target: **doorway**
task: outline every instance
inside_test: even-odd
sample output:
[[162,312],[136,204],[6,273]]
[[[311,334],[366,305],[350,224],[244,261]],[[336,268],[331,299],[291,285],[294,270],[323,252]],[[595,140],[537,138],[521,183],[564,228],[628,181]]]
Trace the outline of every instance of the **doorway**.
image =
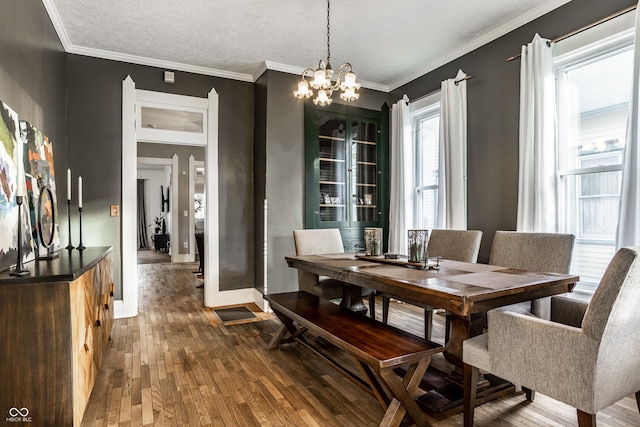
[[[177,164],[177,158],[147,157],[139,156],[137,160],[137,227],[138,231],[137,264],[162,263],[175,262],[175,252],[172,245],[173,226],[176,222],[171,210],[171,196],[174,179],[173,174]],[[138,154],[146,152],[143,144],[143,151],[138,144]]]
[[[116,317],[129,317],[137,315],[138,299],[137,267],[136,260],[137,241],[136,236],[137,219],[136,215],[137,141],[164,143],[168,141],[175,144],[198,145],[205,147],[205,167],[210,173],[206,174],[206,201],[204,228],[206,233],[205,250],[204,304],[209,307],[224,304],[224,301],[218,302],[219,290],[218,205],[218,134],[217,130],[218,110],[218,96],[213,88],[206,99],[139,90],[135,89],[135,82],[128,76],[123,82],[122,133],[122,221],[121,225],[122,253],[122,300],[115,303]],[[142,128],[141,107],[147,107],[151,109],[171,109],[186,112],[187,117],[194,118],[193,113],[200,113],[202,131],[185,133],[174,129],[166,129]],[[177,206],[174,190],[171,195],[172,205]],[[174,178],[177,173],[176,168],[173,172]]]

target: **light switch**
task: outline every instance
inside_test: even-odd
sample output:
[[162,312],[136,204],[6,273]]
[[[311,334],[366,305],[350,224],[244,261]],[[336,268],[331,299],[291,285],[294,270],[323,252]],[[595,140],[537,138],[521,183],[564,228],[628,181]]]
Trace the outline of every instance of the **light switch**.
[[110,216],[115,217],[119,216],[119,205],[110,205]]
[[186,217],[188,217],[188,211],[186,210],[183,211],[183,216]]

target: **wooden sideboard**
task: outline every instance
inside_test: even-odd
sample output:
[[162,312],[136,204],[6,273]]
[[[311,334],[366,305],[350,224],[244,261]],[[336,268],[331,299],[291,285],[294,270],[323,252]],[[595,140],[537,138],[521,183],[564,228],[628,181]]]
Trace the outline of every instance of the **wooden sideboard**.
[[0,274],[0,324],[2,340],[0,344],[0,419],[11,425],[29,423],[39,426],[71,426],[80,424],[99,369],[104,351],[109,340],[113,322],[113,280],[111,247],[92,247],[82,251],[61,249],[57,258],[26,263],[25,267],[31,274],[25,277],[12,277],[6,272]]

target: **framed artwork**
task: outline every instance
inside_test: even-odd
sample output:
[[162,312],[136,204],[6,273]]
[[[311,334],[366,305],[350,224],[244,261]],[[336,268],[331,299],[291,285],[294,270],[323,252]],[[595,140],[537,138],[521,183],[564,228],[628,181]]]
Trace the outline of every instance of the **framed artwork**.
[[60,248],[59,238],[55,175],[53,152],[53,145],[45,135],[25,121],[20,121],[20,135],[28,153],[28,164],[25,168],[31,225],[32,238],[34,242],[35,257],[47,257]]
[[[28,203],[22,204],[22,235],[18,237],[18,206],[16,202],[16,193],[18,186],[18,179],[26,179],[20,172],[25,169],[18,167],[19,161],[23,166],[28,157],[28,153],[23,144],[20,134],[18,116],[8,105],[0,101],[0,271],[9,270],[11,266],[16,264],[18,244],[22,246],[23,262],[34,259],[32,240],[30,209]],[[27,193],[29,186],[27,181]]]

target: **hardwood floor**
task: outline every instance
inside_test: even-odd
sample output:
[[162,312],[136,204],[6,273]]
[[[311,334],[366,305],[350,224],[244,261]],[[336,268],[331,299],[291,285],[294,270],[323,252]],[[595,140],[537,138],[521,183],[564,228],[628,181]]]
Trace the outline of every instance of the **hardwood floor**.
[[[202,289],[196,289],[195,264],[146,264],[138,266],[140,307],[138,317],[115,320],[111,342],[104,356],[102,367],[83,419],[83,426],[137,426],[146,425],[169,426],[377,426],[384,412],[377,402],[320,360],[295,344],[286,345],[277,350],[266,350],[266,346],[280,324],[271,314],[258,313],[261,321],[224,326],[212,311],[203,307]],[[482,405],[476,409],[476,426],[577,426],[575,409],[537,393],[534,402],[526,402],[523,393]],[[639,426],[640,418],[635,399],[628,397],[597,414],[598,425],[602,427]],[[423,330],[423,311],[409,305],[391,302],[390,322],[418,334]],[[431,424],[439,427],[462,426],[462,415]],[[442,315],[435,315],[434,340],[443,340]],[[433,363],[447,363],[435,359]]]

